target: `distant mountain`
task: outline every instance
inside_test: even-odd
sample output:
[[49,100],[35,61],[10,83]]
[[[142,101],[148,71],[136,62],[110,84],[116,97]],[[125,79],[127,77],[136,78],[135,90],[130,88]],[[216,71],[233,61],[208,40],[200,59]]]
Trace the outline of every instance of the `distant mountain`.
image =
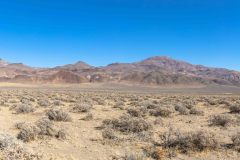
[[92,66],[91,66],[88,64],[82,61],[78,61],[78,62],[74,64],[70,64],[62,66],[55,67],[58,68],[70,70],[76,70],[89,69],[94,67]]
[[4,67],[5,66],[9,64],[5,61],[1,59],[0,60],[0,67]]
[[221,68],[213,68],[200,65],[194,65],[186,62],[175,60],[171,58],[162,56],[155,56],[142,61],[133,63],[115,63],[102,67],[94,67],[84,62],[80,61],[74,64],[70,64],[53,68],[42,68],[44,69],[30,67],[21,63],[10,63],[0,60],[0,81],[30,83],[94,83],[107,82],[136,84],[155,85],[206,85],[211,84],[240,86],[240,72]]
[[26,65],[25,65],[21,63],[10,63],[5,61],[1,59],[0,60],[0,78],[4,78],[13,79],[17,76],[22,75],[34,75],[34,73],[35,69]]

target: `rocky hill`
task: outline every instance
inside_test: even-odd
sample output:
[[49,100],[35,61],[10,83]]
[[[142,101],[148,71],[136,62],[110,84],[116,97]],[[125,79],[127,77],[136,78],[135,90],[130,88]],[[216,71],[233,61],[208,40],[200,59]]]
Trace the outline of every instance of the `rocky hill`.
[[84,62],[80,61],[76,63],[52,68],[33,68],[21,63],[9,63],[0,59],[0,81],[9,82],[34,83],[89,83],[106,82],[138,84],[155,85],[184,85],[203,84],[205,85],[210,84],[229,85],[240,86],[240,72],[221,68],[213,68],[200,65],[195,65],[185,62],[172,59],[173,58],[156,56],[157,57],[152,57],[142,61],[133,63],[115,63],[102,67],[94,67]]

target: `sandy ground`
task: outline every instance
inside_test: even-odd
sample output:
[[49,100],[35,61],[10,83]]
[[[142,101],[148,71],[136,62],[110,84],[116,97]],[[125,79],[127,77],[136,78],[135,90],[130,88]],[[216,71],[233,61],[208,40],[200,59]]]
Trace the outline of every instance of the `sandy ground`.
[[[137,96],[139,100],[159,101],[165,98],[179,99],[179,93],[181,102],[181,96],[188,97],[198,98],[199,96],[212,97],[216,99],[226,99],[234,97],[234,99],[240,99],[236,88],[227,87],[220,89],[216,87],[211,90],[202,88],[195,89],[194,95],[192,96],[193,88],[184,89],[182,88],[175,88],[171,90],[166,88],[153,88],[149,91],[146,87],[134,90],[136,86],[132,86],[128,89],[121,86],[114,87],[112,86],[105,87],[101,85],[97,88],[86,84],[79,87],[72,85],[65,86],[55,85],[51,87],[48,85],[35,86],[37,85],[28,85],[10,84],[0,83],[0,100],[6,102],[0,106],[0,129],[2,133],[7,133],[16,138],[20,130],[15,127],[16,123],[22,122],[33,123],[46,116],[46,112],[51,108],[60,108],[67,112],[72,118],[72,122],[54,122],[55,127],[65,130],[67,135],[65,140],[61,140],[51,137],[46,137],[43,139],[38,139],[23,144],[36,152],[44,154],[44,159],[69,160],[111,160],[115,157],[121,157],[131,152],[135,153],[142,152],[142,148],[151,146],[153,142],[148,142],[136,140],[122,141],[117,143],[103,139],[102,134],[102,130],[96,129],[102,125],[102,120],[118,118],[126,112],[127,108],[132,107],[130,100]],[[215,133],[217,138],[221,144],[231,144],[231,136],[240,131],[240,127],[236,122],[227,127],[209,126],[209,119],[212,115],[229,114],[229,108],[221,104],[211,105],[210,106],[203,102],[197,102],[196,107],[205,112],[203,116],[189,115],[182,115],[175,111],[170,117],[163,117],[161,125],[153,125],[152,132],[154,141],[159,141],[159,135],[164,134],[171,127],[182,132],[199,131],[209,131]],[[208,159],[237,160],[240,156],[239,152],[232,149],[226,149],[222,148],[214,151],[206,151],[197,153],[185,154],[178,154],[170,159],[197,159],[201,160]],[[88,113],[75,113],[71,112],[72,104],[79,103],[77,98],[82,100],[87,99],[95,99],[96,97],[104,100],[104,104],[93,104],[91,111],[93,119],[89,121],[80,120]],[[34,113],[16,114],[9,108],[15,104],[19,104],[21,99],[26,97],[33,97],[36,101],[30,104],[37,109]],[[125,99],[124,109],[114,108],[115,102],[113,98],[118,99]],[[47,99],[52,103],[47,107],[40,107],[37,102],[42,98]],[[157,117],[148,116],[144,118],[152,125]],[[53,101],[58,97],[63,104],[59,106],[53,105]],[[63,101],[69,98],[76,99],[76,102]],[[231,115],[234,121],[238,121],[238,115]],[[143,159],[152,159],[151,157]],[[168,157],[163,158],[168,160]]]

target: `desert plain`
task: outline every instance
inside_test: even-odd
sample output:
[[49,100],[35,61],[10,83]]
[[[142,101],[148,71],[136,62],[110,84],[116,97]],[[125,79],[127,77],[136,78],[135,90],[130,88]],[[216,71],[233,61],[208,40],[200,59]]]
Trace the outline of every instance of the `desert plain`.
[[100,160],[160,160],[164,159],[183,160],[203,160],[207,159],[236,160],[240,157],[240,91],[238,87],[216,86],[199,86],[188,88],[183,86],[175,87],[149,87],[129,85],[106,84],[56,85],[28,85],[8,83],[0,83],[0,155],[1,159],[14,160],[22,159],[27,160]]

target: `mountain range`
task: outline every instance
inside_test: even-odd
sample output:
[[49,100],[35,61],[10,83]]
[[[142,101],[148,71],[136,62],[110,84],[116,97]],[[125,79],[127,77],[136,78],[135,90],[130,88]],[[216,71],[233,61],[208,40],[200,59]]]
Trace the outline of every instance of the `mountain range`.
[[109,83],[124,83],[133,84],[156,85],[206,85],[210,84],[225,85],[240,86],[240,72],[221,68],[215,68],[199,65],[195,65],[182,61],[175,60],[171,58],[163,56],[155,56],[157,57],[152,57],[139,62],[129,63],[115,63],[100,67],[95,67],[81,61],[74,64],[70,64],[62,66],[58,66],[53,68],[34,68],[21,63],[10,63],[0,59],[0,81],[3,82],[32,83],[102,83],[100,82]]

